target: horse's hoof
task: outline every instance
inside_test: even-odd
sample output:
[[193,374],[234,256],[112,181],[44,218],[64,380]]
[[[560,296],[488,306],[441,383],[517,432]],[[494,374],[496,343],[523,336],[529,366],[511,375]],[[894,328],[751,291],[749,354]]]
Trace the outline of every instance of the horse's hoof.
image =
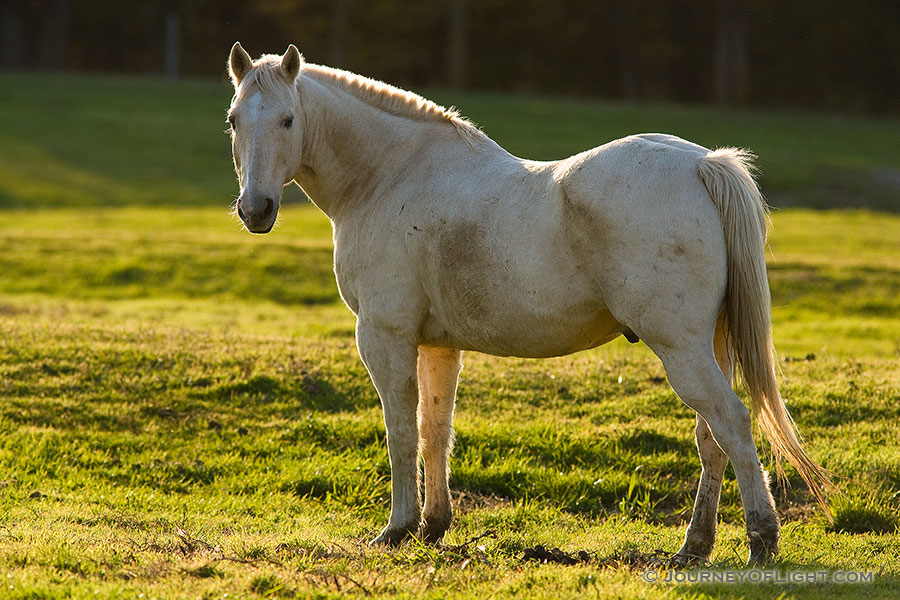
[[774,558],[774,555],[760,555],[751,553],[748,559],[747,564],[748,567],[756,568],[759,567],[764,567],[770,564]]
[[778,554],[779,546],[779,531],[777,526],[774,528],[762,528],[748,532],[750,551],[750,555],[747,563],[752,566],[761,566],[767,564]]
[[422,523],[421,532],[422,539],[425,543],[432,544],[438,544],[442,539],[450,524],[450,518],[436,518],[438,519],[426,520]]
[[416,528],[386,528],[368,544],[373,547],[382,546],[387,546],[392,547],[397,546],[410,537]]
[[747,563],[749,567],[762,567],[767,565],[775,558],[775,554],[766,550],[754,549],[751,545],[751,551]]
[[708,563],[708,557],[685,553],[679,550],[679,552],[671,556],[668,562],[670,567],[680,568],[689,567],[694,567]]
[[431,545],[439,545],[443,538],[443,531],[438,532],[434,531],[431,531],[426,528],[422,530],[422,534],[421,539],[424,543]]
[[778,551],[777,540],[766,542],[761,537],[751,535],[750,544],[750,554],[748,560],[748,566],[764,566],[773,560]]

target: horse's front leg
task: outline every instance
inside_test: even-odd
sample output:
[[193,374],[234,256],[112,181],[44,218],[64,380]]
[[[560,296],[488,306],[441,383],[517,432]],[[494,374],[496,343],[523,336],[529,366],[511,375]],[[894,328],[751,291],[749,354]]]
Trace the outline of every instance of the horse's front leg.
[[452,519],[452,508],[448,480],[449,474],[448,459],[453,443],[452,420],[459,372],[461,367],[461,351],[450,349],[420,347],[418,367],[419,399],[418,415],[419,421],[420,448],[424,464],[425,488],[425,505],[423,511],[422,534],[425,542],[436,543],[441,540]]
[[418,398],[417,385],[417,346],[412,338],[360,318],[357,323],[356,337],[359,352],[380,397],[383,409],[391,469],[391,510],[388,524],[371,543],[376,544],[396,545],[418,529],[421,515],[417,462],[418,433],[416,411]]

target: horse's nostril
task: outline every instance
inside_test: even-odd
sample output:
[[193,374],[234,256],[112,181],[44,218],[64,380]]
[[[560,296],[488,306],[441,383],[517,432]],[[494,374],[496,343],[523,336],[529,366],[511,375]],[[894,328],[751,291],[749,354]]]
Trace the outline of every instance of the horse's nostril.
[[265,201],[266,204],[265,209],[263,216],[267,219],[271,216],[274,210],[274,202],[272,198],[266,198]]
[[237,208],[237,213],[240,219],[245,220],[245,215],[240,205],[238,205]]

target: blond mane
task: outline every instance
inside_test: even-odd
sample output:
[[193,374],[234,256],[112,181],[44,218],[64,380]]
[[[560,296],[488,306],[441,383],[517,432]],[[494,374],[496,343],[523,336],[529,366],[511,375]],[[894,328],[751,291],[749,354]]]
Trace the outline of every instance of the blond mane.
[[446,122],[454,126],[461,137],[471,145],[485,136],[472,122],[462,116],[455,107],[446,108],[416,94],[382,82],[339,69],[307,63],[302,66],[301,75],[306,75],[322,83],[345,91],[369,105],[394,115],[421,121]]

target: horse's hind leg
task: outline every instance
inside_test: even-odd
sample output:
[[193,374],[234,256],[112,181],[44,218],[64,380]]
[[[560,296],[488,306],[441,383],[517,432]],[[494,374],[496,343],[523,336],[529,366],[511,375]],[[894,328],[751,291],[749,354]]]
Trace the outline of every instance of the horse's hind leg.
[[671,561],[677,564],[692,564],[708,560],[714,546],[717,520],[718,507],[723,476],[728,460],[727,455],[720,449],[713,436],[705,419],[698,413],[696,417],[695,437],[701,464],[701,475],[694,504],[692,517],[686,533],[684,542]]
[[425,501],[423,510],[422,533],[424,541],[433,543],[438,542],[450,525],[452,514],[448,481],[449,474],[448,459],[453,443],[452,421],[458,377],[461,366],[460,351],[440,348],[419,347],[418,363],[419,404],[418,409],[419,448],[424,462]]
[[[672,561],[678,563],[691,563],[708,560],[714,545],[719,501],[724,472],[728,459],[715,440],[705,419],[698,413],[696,417],[695,437],[702,469],[692,516],[683,544]],[[718,319],[714,341],[714,348],[716,361],[727,382],[731,384],[734,368],[732,354],[726,338],[724,315]]]
[[[752,433],[749,412],[733,391],[718,366],[708,338],[689,337],[676,346],[656,348],[649,342],[663,362],[671,385],[683,402],[695,410],[707,423],[715,441],[732,462],[741,493],[750,545],[750,563],[765,562],[778,551],[779,527],[772,497],[759,461]],[[710,481],[711,489],[719,487]],[[707,517],[713,523],[715,518]]]

